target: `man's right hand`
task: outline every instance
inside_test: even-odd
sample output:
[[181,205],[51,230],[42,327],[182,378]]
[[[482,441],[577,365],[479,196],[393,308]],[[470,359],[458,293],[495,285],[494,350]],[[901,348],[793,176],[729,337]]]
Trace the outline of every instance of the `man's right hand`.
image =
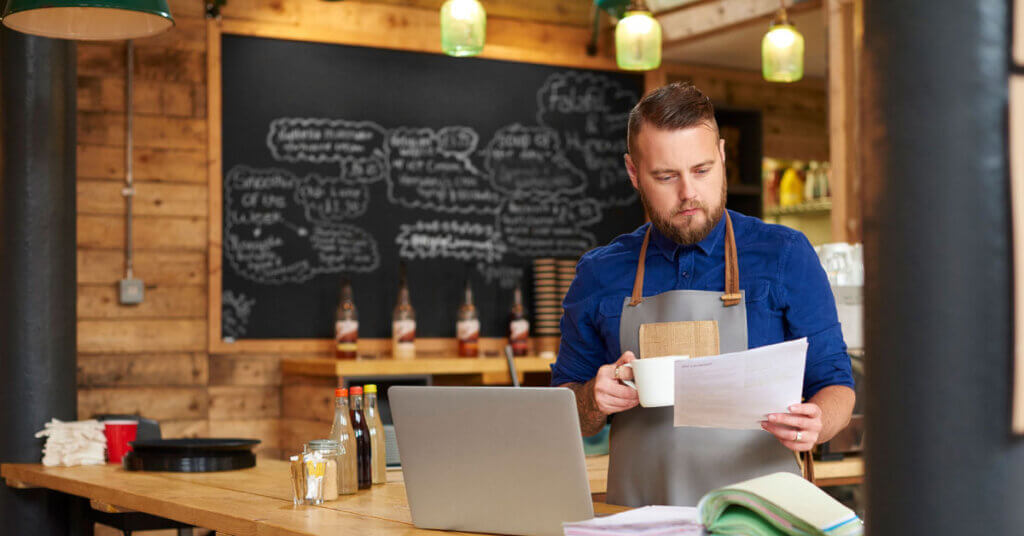
[[[583,436],[591,436],[599,432],[606,422],[608,415],[628,410],[639,405],[637,392],[619,381],[633,379],[632,369],[623,365],[635,359],[633,352],[626,352],[614,363],[600,367],[594,378],[585,383],[567,383],[560,386],[572,389],[576,396],[580,425]],[[619,372],[617,379],[615,372],[617,368]]]
[[[636,390],[621,383],[620,380],[633,380],[633,368],[621,366],[635,360],[634,353],[626,351],[614,364],[605,365],[599,368],[593,380],[593,396],[596,407],[602,414],[607,415],[624,411],[631,409],[639,404],[638,394]],[[618,370],[618,375],[616,378],[616,370]]]

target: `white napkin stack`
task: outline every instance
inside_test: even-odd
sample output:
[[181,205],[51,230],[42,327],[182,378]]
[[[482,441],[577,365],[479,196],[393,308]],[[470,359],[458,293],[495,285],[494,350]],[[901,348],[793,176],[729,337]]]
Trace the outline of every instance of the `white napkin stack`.
[[96,420],[65,422],[53,419],[45,425],[45,429],[36,433],[35,438],[47,437],[46,443],[43,449],[42,465],[51,466],[100,465],[105,464],[106,440],[103,423]]

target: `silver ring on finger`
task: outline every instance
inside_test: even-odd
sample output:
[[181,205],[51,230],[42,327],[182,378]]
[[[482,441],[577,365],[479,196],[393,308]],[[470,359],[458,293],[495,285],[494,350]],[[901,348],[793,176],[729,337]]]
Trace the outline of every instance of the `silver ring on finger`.
[[798,442],[802,441],[802,433],[801,431],[797,431],[795,440]]

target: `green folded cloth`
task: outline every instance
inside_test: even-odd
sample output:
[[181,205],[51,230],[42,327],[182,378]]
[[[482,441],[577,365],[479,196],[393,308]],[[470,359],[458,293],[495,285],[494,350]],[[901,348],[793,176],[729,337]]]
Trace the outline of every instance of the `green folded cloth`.
[[863,524],[854,512],[840,503],[813,484],[796,475],[789,473],[775,473],[711,491],[703,497],[698,506],[702,522],[710,534],[746,536],[858,536],[863,534]]

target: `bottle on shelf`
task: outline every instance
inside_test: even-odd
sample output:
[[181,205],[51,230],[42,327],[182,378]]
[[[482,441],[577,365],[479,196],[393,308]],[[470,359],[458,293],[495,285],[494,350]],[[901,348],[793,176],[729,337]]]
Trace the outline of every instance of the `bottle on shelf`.
[[415,355],[416,322],[414,309],[411,303],[404,262],[399,269],[399,285],[397,301],[393,311],[392,335],[393,349],[393,358],[398,359],[413,359]]
[[808,165],[804,187],[804,202],[810,202],[815,201],[821,197],[820,191],[819,172],[818,162],[812,160]]
[[357,311],[354,303],[352,287],[349,279],[343,279],[341,293],[336,315],[335,331],[336,351],[336,359],[355,359],[357,355],[358,326],[359,327]]
[[385,434],[377,405],[377,388],[375,384],[364,385],[364,402],[367,425],[369,430],[371,458],[371,479],[373,484],[381,484],[386,483],[386,457]]
[[529,344],[530,324],[526,316],[526,312],[523,302],[521,285],[517,283],[513,295],[513,304],[509,312],[508,333],[509,342],[515,356],[526,356],[529,350]]
[[338,474],[338,493],[342,495],[356,493],[358,486],[358,471],[357,448],[354,429],[351,422],[348,390],[344,388],[335,389],[335,413],[329,438],[339,443]]
[[357,461],[358,489],[366,489],[372,486],[371,447],[368,427],[363,409],[363,387],[355,386],[350,389],[350,418],[354,432],[356,457]]
[[471,282],[467,276],[463,300],[458,310],[456,326],[456,334],[458,345],[458,356],[463,357],[477,357],[479,353],[479,340],[480,324],[478,312],[474,304]]
[[804,200],[804,186],[803,181],[798,170],[798,163],[794,163],[792,166],[785,170],[779,185],[779,207],[786,207],[802,204]]
[[831,187],[830,182],[831,176],[830,163],[826,161],[822,163],[819,170],[822,187],[822,197],[827,198],[831,198]]

